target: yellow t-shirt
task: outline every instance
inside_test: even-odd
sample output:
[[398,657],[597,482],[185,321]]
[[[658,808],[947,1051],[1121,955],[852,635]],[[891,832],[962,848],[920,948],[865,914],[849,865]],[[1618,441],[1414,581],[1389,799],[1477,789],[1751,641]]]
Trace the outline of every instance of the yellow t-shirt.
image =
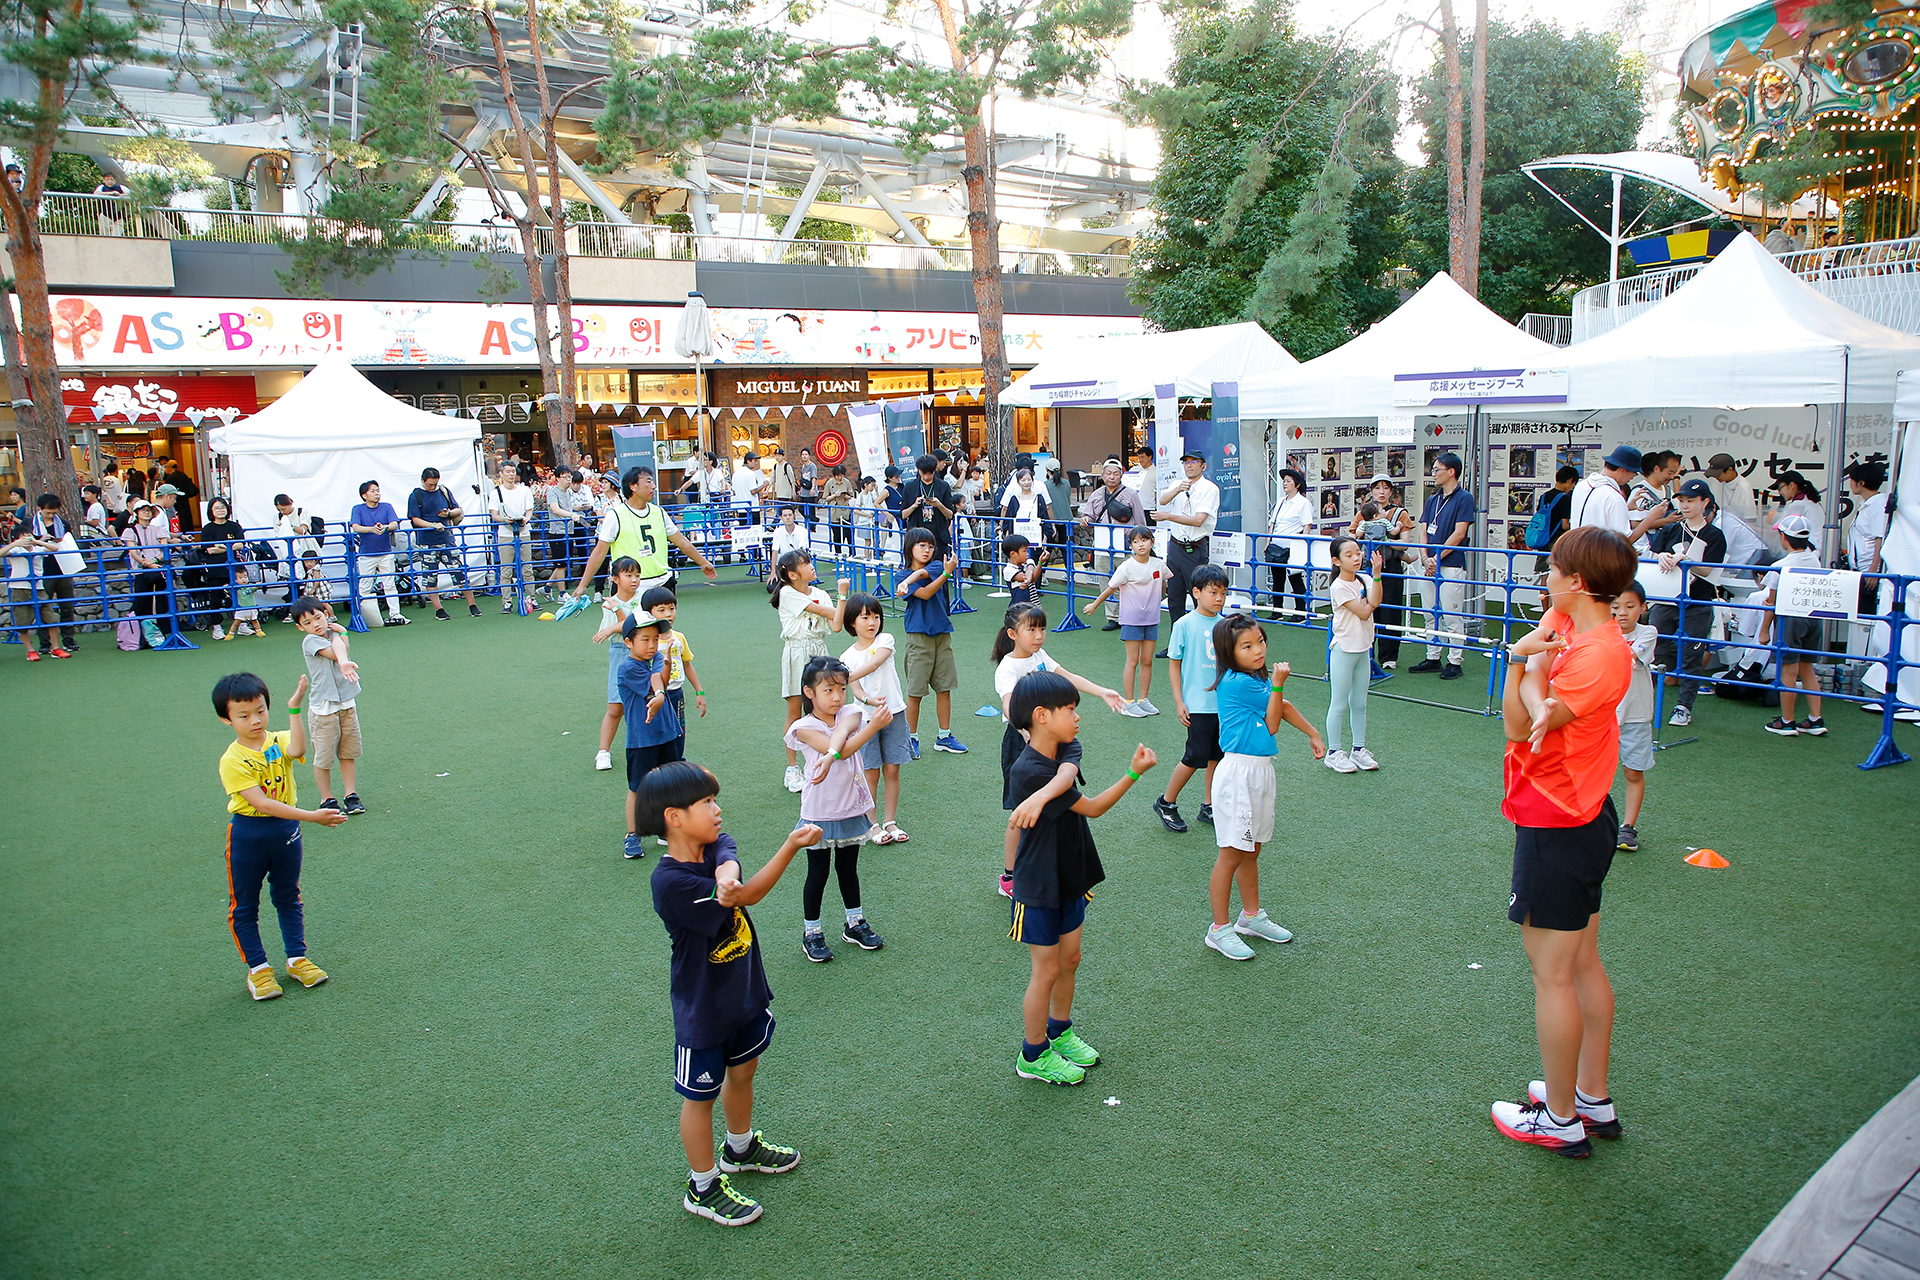
[[680,688],[684,680],[684,664],[695,656],[684,634],[676,630],[671,631],[665,648],[667,657],[667,688]]
[[251,787],[260,786],[269,798],[291,806],[297,804],[297,793],[292,768],[294,762],[306,758],[290,756],[290,731],[269,732],[261,750],[252,750],[241,745],[237,740],[228,747],[218,763],[222,788],[228,795],[228,813],[249,816],[266,816],[250,804],[241,793]]

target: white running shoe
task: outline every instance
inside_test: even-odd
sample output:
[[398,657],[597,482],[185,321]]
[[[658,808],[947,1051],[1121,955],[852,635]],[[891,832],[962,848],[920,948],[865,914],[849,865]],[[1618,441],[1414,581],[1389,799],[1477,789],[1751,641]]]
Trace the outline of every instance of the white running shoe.
[[1530,1101],[1524,1104],[1496,1102],[1491,1107],[1492,1120],[1499,1132],[1510,1139],[1541,1146],[1569,1158],[1587,1158],[1593,1153],[1584,1125],[1577,1114],[1569,1125],[1560,1125],[1553,1120],[1544,1102]]
[[596,754],[594,767],[596,771],[609,771],[613,768],[610,750],[601,750]]
[[1671,727],[1683,727],[1690,726],[1692,722],[1691,709],[1685,706],[1680,706],[1675,709],[1668,722]]
[[253,627],[248,623],[243,621],[237,624],[235,628],[235,635],[242,637],[250,637],[253,633]]
[[[1594,1103],[1584,1102],[1576,1092],[1576,1112],[1589,1137],[1616,1139],[1622,1136],[1623,1130],[1613,1103],[1610,1098]],[[1529,1101],[1544,1104],[1546,1100],[1546,1087],[1543,1081],[1536,1080],[1529,1083]]]
[[1136,705],[1141,709],[1141,713],[1145,716],[1155,716],[1161,714],[1158,708],[1144,697],[1137,701]]
[[1264,909],[1254,916],[1248,917],[1243,914],[1237,918],[1233,926],[1233,932],[1240,935],[1261,938],[1278,943],[1285,943],[1291,941],[1294,935],[1288,930],[1271,921]]
[[1359,765],[1344,751],[1330,751],[1325,758],[1326,767],[1337,772],[1348,774],[1359,771]]
[[1361,771],[1374,771],[1379,768],[1379,764],[1368,749],[1360,746],[1352,750],[1349,758]]
[[216,624],[212,627],[211,634],[211,639],[215,641],[221,641],[226,639],[226,634],[221,625]]
[[797,793],[802,792],[803,782],[802,770],[796,765],[791,765],[786,768],[784,779],[786,789],[790,792]]
[[1252,959],[1255,953],[1249,946],[1238,937],[1233,926],[1229,925],[1217,929],[1209,927],[1205,937],[1205,945],[1221,954],[1229,959],[1242,961]]
[[1121,710],[1121,715],[1136,718],[1144,718],[1148,713],[1142,710],[1142,704],[1136,700],[1126,703]]

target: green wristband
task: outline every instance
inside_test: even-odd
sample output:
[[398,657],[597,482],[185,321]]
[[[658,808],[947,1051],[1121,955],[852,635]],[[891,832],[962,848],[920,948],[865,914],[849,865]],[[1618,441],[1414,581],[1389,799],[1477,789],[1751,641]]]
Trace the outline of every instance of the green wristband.
[[1283,686],[1277,685],[1270,685],[1268,690],[1272,693],[1283,693],[1284,691]]
[[1129,768],[1126,771],[1126,777],[1133,781],[1141,781],[1142,775]]

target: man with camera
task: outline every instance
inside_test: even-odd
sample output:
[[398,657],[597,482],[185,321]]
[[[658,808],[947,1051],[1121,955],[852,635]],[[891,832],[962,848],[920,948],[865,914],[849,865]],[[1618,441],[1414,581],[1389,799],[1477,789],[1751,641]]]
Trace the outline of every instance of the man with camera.
[[503,466],[489,502],[489,513],[495,525],[494,549],[498,566],[503,614],[513,614],[523,598],[530,602],[531,593],[524,587],[525,577],[531,566],[531,548],[528,525],[534,505],[534,491],[528,482],[534,475],[531,465],[522,463],[517,466]]
[[[1130,556],[1128,541],[1131,529],[1146,527],[1145,505],[1139,490],[1125,485],[1125,474],[1118,456],[1110,456],[1104,462],[1101,473],[1102,485],[1093,491],[1081,508],[1078,523],[1089,530],[1096,524],[1104,527],[1093,530],[1094,550],[1107,556],[1103,571],[1110,576],[1122,560]],[[1119,630],[1117,597],[1110,597],[1104,607],[1105,619],[1102,631]]]

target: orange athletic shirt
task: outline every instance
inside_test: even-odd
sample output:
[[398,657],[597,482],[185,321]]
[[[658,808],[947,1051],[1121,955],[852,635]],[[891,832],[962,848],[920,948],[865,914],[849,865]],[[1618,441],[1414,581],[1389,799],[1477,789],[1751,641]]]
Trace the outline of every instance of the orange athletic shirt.
[[1507,744],[1503,814],[1517,825],[1548,828],[1581,826],[1595,818],[1608,794],[1617,764],[1619,728],[1614,709],[1627,691],[1632,677],[1632,654],[1617,626],[1603,624],[1581,635],[1572,635],[1572,619],[1557,608],[1543,618],[1542,625],[1570,638],[1567,647],[1554,656],[1549,681],[1556,697],[1574,713],[1575,720],[1546,734],[1537,755],[1526,740]]

